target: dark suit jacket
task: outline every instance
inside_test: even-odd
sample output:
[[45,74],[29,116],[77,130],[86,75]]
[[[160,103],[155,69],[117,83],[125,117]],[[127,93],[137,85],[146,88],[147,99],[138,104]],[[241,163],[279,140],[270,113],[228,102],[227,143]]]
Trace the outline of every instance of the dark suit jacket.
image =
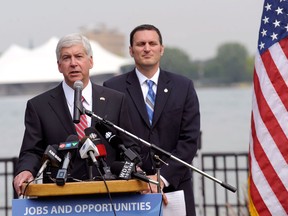
[[[159,75],[153,121],[152,126],[150,126],[141,88],[135,71],[134,70],[125,74],[112,78],[104,83],[103,85],[125,93],[127,97],[129,108],[129,113],[134,126],[134,129],[137,136],[173,154],[173,155],[190,164],[197,151],[197,142],[200,131],[200,116],[198,99],[192,81],[182,76],[161,70]],[[180,163],[168,158],[169,166],[161,165],[161,175],[167,179],[173,189],[177,190],[182,183],[191,179],[191,170]],[[149,174],[153,173],[151,158],[148,157],[149,153],[149,149],[144,145],[142,145],[143,169]],[[186,188],[186,190],[192,190],[192,188]]]
[[[16,174],[22,171],[27,170],[31,171],[34,176],[36,175],[41,165],[41,159],[45,150],[48,145],[57,144],[66,141],[67,137],[72,134],[78,135],[77,133],[71,116],[69,110],[61,83],[55,88],[37,96],[28,101],[25,114],[25,131],[22,145],[19,157],[19,161],[16,170]],[[131,131],[131,123],[129,120],[127,105],[125,101],[125,95],[108,88],[92,84],[92,101],[93,112],[97,115],[110,121],[117,125]],[[78,152],[71,171],[71,177],[82,179],[88,179],[87,166],[85,160],[81,159]],[[102,140],[106,147],[107,155],[107,163],[111,164],[114,160],[118,159],[118,154],[114,148],[102,139]],[[94,126],[97,119],[92,118],[92,126]],[[104,97],[106,100],[100,100],[100,97]]]

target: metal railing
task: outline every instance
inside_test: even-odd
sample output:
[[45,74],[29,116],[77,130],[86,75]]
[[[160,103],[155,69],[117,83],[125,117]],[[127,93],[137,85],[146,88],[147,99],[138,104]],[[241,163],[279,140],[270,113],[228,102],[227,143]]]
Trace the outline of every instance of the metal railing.
[[[200,150],[193,161],[193,165],[210,175],[237,188],[237,192],[234,193],[224,188],[211,180],[204,177],[197,173],[193,173],[194,190],[197,216],[245,216],[249,215],[248,212],[246,203],[247,197],[246,185],[248,177],[248,153],[207,153],[201,154]],[[0,190],[1,194],[0,199],[0,215],[8,216],[12,215],[12,199],[16,197],[14,193],[12,183],[14,174],[15,166],[17,162],[17,158],[10,158],[6,159],[0,159]]]
[[195,195],[197,215],[204,216],[248,216],[247,199],[247,190],[248,168],[248,153],[206,153],[204,154],[200,154],[193,160],[198,162],[198,166],[201,170],[210,175],[237,188],[237,192],[235,194],[207,178],[194,174],[193,178],[195,183],[194,186],[194,193]]
[[15,167],[18,159],[16,158],[3,158],[1,159],[0,160],[0,194],[1,192],[0,199],[0,215],[6,216],[11,215],[12,215],[12,200],[15,196],[13,189],[12,183],[14,174]]

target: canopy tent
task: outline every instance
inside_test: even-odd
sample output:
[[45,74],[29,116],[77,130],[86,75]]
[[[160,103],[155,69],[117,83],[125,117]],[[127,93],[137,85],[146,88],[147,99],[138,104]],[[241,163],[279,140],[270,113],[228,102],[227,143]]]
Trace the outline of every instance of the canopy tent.
[[[58,42],[57,38],[53,37],[42,45],[33,49],[28,49],[13,45],[8,48],[0,57],[0,84],[30,83],[54,82],[63,80],[63,76],[58,70],[55,50]],[[95,41],[91,41],[92,50],[93,50],[94,67],[90,71],[91,76],[103,74],[118,73],[122,65],[132,64],[132,59],[120,57],[106,50]]]

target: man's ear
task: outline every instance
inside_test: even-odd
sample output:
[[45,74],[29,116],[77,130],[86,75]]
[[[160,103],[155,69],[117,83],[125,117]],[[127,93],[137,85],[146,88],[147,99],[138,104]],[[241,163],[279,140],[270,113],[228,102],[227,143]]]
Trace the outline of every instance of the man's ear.
[[58,59],[57,62],[58,70],[61,74],[62,72],[60,70],[60,64]]
[[90,69],[92,69],[94,64],[93,57],[94,56],[90,56],[89,60],[90,64],[89,70]]
[[161,56],[163,56],[165,48],[162,44],[160,52]]
[[134,53],[132,47],[130,45],[129,49],[129,53],[131,57],[134,57]]

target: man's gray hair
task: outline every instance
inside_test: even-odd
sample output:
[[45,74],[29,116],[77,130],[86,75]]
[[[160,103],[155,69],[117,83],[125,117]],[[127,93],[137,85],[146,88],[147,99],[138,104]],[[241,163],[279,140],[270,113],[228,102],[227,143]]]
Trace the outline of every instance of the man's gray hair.
[[60,39],[57,45],[56,49],[56,53],[57,61],[60,59],[61,51],[62,48],[65,48],[73,46],[73,45],[82,44],[84,48],[86,53],[89,57],[92,56],[93,56],[93,54],[90,42],[89,41],[86,37],[78,33],[74,33],[65,36]]

